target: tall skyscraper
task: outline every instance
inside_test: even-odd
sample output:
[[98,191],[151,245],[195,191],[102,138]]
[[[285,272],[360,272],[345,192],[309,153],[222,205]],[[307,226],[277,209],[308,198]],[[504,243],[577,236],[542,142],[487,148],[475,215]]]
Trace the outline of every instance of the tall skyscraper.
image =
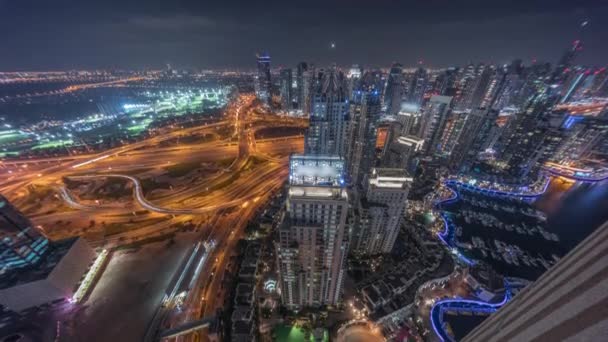
[[271,61],[270,57],[267,53],[257,54],[257,73],[255,77],[254,84],[256,95],[259,100],[265,103],[270,103],[271,96],[272,94],[271,89],[272,85],[271,81],[270,64]]
[[451,96],[455,95],[455,90],[457,81],[458,69],[454,68],[449,68],[438,74],[433,84],[432,93],[434,95],[440,95]]
[[292,86],[293,82],[292,75],[292,69],[286,68],[281,70],[280,75],[280,88],[281,102],[283,110],[289,111],[289,110],[293,109],[293,90]]
[[403,84],[404,80],[403,75],[402,65],[398,63],[394,63],[391,68],[389,74],[386,87],[384,96],[384,100],[386,107],[386,112],[391,115],[397,114],[401,107],[402,98],[403,94]]
[[413,180],[404,169],[373,168],[367,180],[365,196],[360,198],[355,212],[354,227],[355,236],[352,247],[354,254],[365,255],[387,254],[391,252],[400,229],[406,207],[409,189]]
[[608,281],[608,222],[600,227],[560,260],[536,281],[529,285],[504,306],[485,320],[464,338],[464,342],[483,341],[493,342],[504,341],[595,341],[604,340],[608,329],[608,315],[606,311],[608,304],[608,292],[606,288]]
[[400,135],[408,135],[414,133],[413,131],[421,117],[420,111],[415,108],[410,109],[403,105],[402,108],[396,116],[396,120],[400,125]]
[[354,91],[359,88],[361,79],[363,75],[363,71],[361,67],[356,64],[351,66],[347,75],[348,89],[348,93],[351,98],[352,96]]
[[279,231],[279,241],[277,245],[277,254],[280,271],[281,295],[286,306],[291,309],[297,309],[303,307],[317,307],[323,305],[335,305],[340,301],[343,284],[345,261],[349,246],[349,234],[347,226],[348,196],[343,177],[345,166],[344,158],[336,156],[321,156],[293,155],[290,159],[290,174],[286,208]]
[[460,111],[452,111],[447,119],[436,149],[435,154],[445,158],[449,157],[457,144],[460,138],[468,118],[469,118],[469,113]]
[[397,168],[405,170],[412,175],[415,171],[415,165],[412,158],[421,151],[425,141],[415,136],[407,135],[405,136],[401,136],[390,142],[384,152],[381,164],[382,168]]
[[348,164],[348,169],[352,184],[359,186],[363,179],[364,175],[368,173],[374,165],[377,136],[377,126],[380,115],[381,106],[380,95],[377,89],[363,87],[363,90],[358,90],[353,93],[353,98],[350,104],[350,117],[351,117],[347,160]]
[[328,155],[336,155],[344,157],[347,151],[346,146],[349,121],[349,111],[348,88],[344,75],[337,68],[333,67],[326,72],[321,73],[315,81],[309,127],[305,139],[305,154]]
[[579,67],[572,67],[570,71],[567,76],[564,77],[562,87],[560,103],[564,103],[573,100],[578,91],[584,87],[585,81],[591,73],[587,68]]
[[[608,134],[608,119],[602,118],[579,118],[577,122],[569,117],[564,125],[566,137],[563,143],[557,149],[555,154],[551,159],[556,162],[561,163],[568,163],[580,160],[584,158],[589,158],[592,152]],[[573,120],[573,124],[568,123],[568,120]]]
[[565,78],[573,65],[575,60],[577,56],[583,48],[582,42],[579,40],[575,40],[570,48],[566,50],[558,62],[551,76],[551,83],[558,84],[562,82]]
[[308,64],[305,62],[301,62],[297,64],[296,75],[296,98],[298,109],[303,111],[304,114],[309,114],[310,105],[309,101],[310,87],[310,80],[306,81],[305,79],[308,74]]
[[2,196],[0,196],[0,275],[5,273],[11,270],[34,265],[43,259],[43,256],[49,247],[49,241],[45,238],[34,228],[29,220],[24,216]]
[[425,146],[424,148],[427,154],[433,154],[438,149],[443,130],[448,116],[450,112],[450,108],[452,97],[433,95],[422,111],[422,116],[419,135],[425,142]]
[[514,129],[506,140],[504,148],[500,157],[501,161],[505,164],[509,174],[515,177],[526,177],[531,174],[534,175],[533,169],[537,166],[537,162],[540,156],[538,152],[541,151],[543,141],[547,132],[547,128],[541,125],[542,121],[541,119],[546,109],[546,105],[543,101],[533,102],[533,105],[519,115],[513,123]]
[[450,168],[455,171],[463,171],[476,160],[484,141],[487,139],[495,120],[495,112],[487,110],[477,109],[470,112],[463,112],[466,116],[459,135],[455,143],[452,147],[449,159]]
[[425,94],[428,82],[428,74],[426,70],[422,68],[418,68],[412,77],[407,94],[406,101],[408,104],[412,104],[421,107],[423,103],[424,95]]

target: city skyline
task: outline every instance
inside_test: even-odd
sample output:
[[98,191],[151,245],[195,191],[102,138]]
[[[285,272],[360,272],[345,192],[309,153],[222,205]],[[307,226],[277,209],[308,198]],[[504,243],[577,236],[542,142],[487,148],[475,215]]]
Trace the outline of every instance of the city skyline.
[[[395,60],[408,67],[422,63],[425,67],[438,68],[477,62],[503,64],[520,57],[526,62],[534,60],[557,63],[556,51],[572,40],[583,38],[586,46],[579,59],[582,64],[603,65],[608,58],[608,50],[603,42],[608,40],[608,27],[602,24],[602,18],[608,15],[608,5],[598,1],[557,3],[543,0],[510,2],[505,4],[493,4],[477,0],[460,2],[440,1],[432,4],[413,2],[389,2],[373,3],[357,1],[348,4],[311,1],[294,7],[281,2],[271,2],[260,5],[242,1],[231,1],[218,4],[202,4],[192,1],[182,1],[179,6],[154,6],[142,1],[114,3],[110,1],[87,3],[64,0],[50,4],[34,0],[17,2],[0,1],[0,38],[3,42],[5,54],[0,64],[1,71],[93,69],[134,69],[161,68],[168,63],[183,69],[251,68],[250,59],[261,49],[268,51],[277,65],[292,66],[304,59],[322,65],[337,63],[345,66],[355,63],[370,67],[389,67]],[[312,16],[314,20],[303,20]]]
[[0,36],[7,51],[0,66],[69,67],[67,71],[0,72],[0,336],[2,341],[285,342],[328,341],[405,342],[592,340],[608,329],[606,279],[608,275],[608,95],[608,25],[602,25],[608,6],[594,0],[563,4],[537,0],[491,4],[481,1],[311,1],[301,3],[228,1],[209,4],[187,0],[153,5],[142,0],[101,2],[0,0]]

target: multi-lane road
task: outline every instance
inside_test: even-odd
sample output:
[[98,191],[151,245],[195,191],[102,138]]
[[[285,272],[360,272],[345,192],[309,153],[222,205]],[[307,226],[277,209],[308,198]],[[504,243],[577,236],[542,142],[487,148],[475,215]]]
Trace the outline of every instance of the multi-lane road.
[[[261,116],[252,96],[244,95],[229,104],[222,119],[215,123],[166,132],[144,140],[86,156],[82,155],[0,163],[0,190],[18,205],[32,199],[31,185],[54,189],[56,199],[65,205],[69,210],[46,210],[43,202],[32,218],[37,226],[41,226],[48,235],[61,238],[84,233],[86,229],[62,229],[56,222],[72,222],[73,226],[95,220],[106,225],[136,225],[136,228],[115,232],[92,241],[111,247],[175,232],[183,223],[198,221],[199,239],[191,241],[193,246],[213,240],[216,248],[209,249],[204,261],[189,276],[187,292],[181,300],[180,312],[166,312],[157,324],[165,328],[176,328],[190,321],[213,316],[225,299],[218,295],[224,270],[247,223],[267,200],[281,188],[288,175],[288,155],[303,150],[302,136],[274,134],[274,138],[256,140],[256,132],[261,129],[286,126],[303,128],[305,124],[301,119],[282,118],[266,114]],[[214,172],[197,177],[177,177],[170,190],[165,189],[150,197],[150,192],[145,191],[140,174],[158,171],[170,166],[192,164],[222,164]],[[65,178],[87,184],[112,179],[119,179],[130,184],[133,196],[129,203],[114,203],[106,197],[92,200],[90,194],[85,200],[64,184]],[[215,139],[192,142],[179,143],[180,137],[212,134]],[[186,336],[179,339],[191,340],[193,336]],[[215,275],[211,276],[212,269],[217,270]]]

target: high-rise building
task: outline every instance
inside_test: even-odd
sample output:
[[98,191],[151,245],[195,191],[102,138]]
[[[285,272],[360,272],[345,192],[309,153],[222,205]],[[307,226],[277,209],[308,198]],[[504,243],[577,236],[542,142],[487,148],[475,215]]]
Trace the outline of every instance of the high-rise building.
[[382,168],[397,168],[405,170],[412,175],[415,171],[415,165],[413,162],[413,157],[422,150],[424,142],[425,141],[415,136],[406,135],[405,136],[401,136],[390,142],[384,152],[381,164]]
[[453,97],[445,96],[433,95],[423,109],[419,133],[419,135],[425,142],[425,153],[430,154],[434,154],[438,148],[439,144],[446,121],[450,112],[450,105]]
[[506,165],[507,172],[514,177],[526,177],[535,172],[530,172],[537,166],[537,162],[540,156],[538,152],[542,150],[542,145],[548,128],[541,125],[541,120],[546,108],[546,103],[541,101],[537,101],[524,112],[517,116],[515,121],[513,122],[514,128],[510,135],[505,141],[505,145],[500,157],[502,163]]
[[570,48],[566,50],[558,62],[551,76],[551,84],[558,84],[562,82],[566,77],[574,63],[577,56],[583,48],[581,40],[575,40]]
[[490,152],[496,157],[502,149],[502,144],[504,140],[510,133],[514,127],[513,123],[519,111],[518,108],[512,107],[505,107],[497,113],[499,114],[494,121],[490,123],[491,125],[486,141],[485,139],[481,146],[481,150],[484,151]]
[[573,120],[568,116],[564,125],[566,136],[564,143],[560,145],[556,151],[555,155],[550,158],[557,163],[568,163],[577,161],[585,158],[589,158],[592,152],[595,148],[608,133],[608,120],[601,118],[591,118],[583,117]]
[[[564,77],[562,87],[560,103],[568,102],[573,99],[579,90],[584,89],[585,81],[591,73],[588,69],[581,67],[573,67],[570,71],[567,76]],[[590,84],[587,85],[590,86]]]
[[348,94],[352,97],[354,91],[360,87],[360,82],[363,75],[363,71],[361,67],[360,66],[355,64],[350,67],[347,77],[348,81]]
[[403,135],[407,135],[415,133],[414,130],[421,117],[421,114],[418,108],[408,108],[407,106],[403,106],[399,112],[396,116],[396,121],[400,124],[401,128],[400,133]]
[[449,159],[450,169],[464,171],[476,161],[479,154],[481,152],[485,142],[489,139],[489,135],[495,122],[497,113],[496,111],[484,109],[476,109],[466,114],[466,120],[461,128],[459,136],[452,148]]
[[608,304],[608,293],[606,286],[608,279],[607,267],[608,263],[608,222],[589,236],[537,280],[519,293],[509,302],[463,338],[464,342],[483,341],[493,342],[504,341],[594,341],[603,340],[608,330],[608,316],[605,311]]
[[393,115],[400,111],[403,93],[403,81],[404,83],[402,65],[398,63],[394,63],[391,68],[388,76],[387,83],[385,90],[384,99],[387,114]]
[[10,204],[6,198],[0,196],[0,274],[4,274],[8,271],[15,269],[34,265],[42,260],[45,253],[49,247],[49,241],[45,238],[32,226],[31,222],[20,213],[15,207]]
[[368,173],[374,165],[377,136],[377,126],[380,116],[381,104],[379,90],[365,88],[362,90],[358,90],[353,93],[353,98],[350,104],[350,113],[351,121],[349,139],[347,160],[348,164],[348,171],[352,184],[359,186],[363,179],[364,175]]
[[467,120],[469,117],[469,113],[460,111],[452,111],[446,120],[435,154],[441,157],[449,157],[460,139]]
[[428,82],[428,74],[426,70],[422,68],[418,68],[414,73],[411,80],[406,98],[406,102],[420,107],[423,105],[424,95],[425,94]]
[[310,80],[306,81],[305,79],[308,74],[308,64],[305,62],[301,62],[297,64],[296,75],[296,98],[298,109],[302,111],[305,115],[309,114],[310,105],[309,101],[310,89]]
[[344,159],[337,156],[323,156],[293,155],[290,159],[290,172],[286,208],[279,231],[279,241],[277,245],[277,254],[280,271],[281,294],[284,305],[291,309],[297,309],[303,307],[317,307],[323,305],[335,305],[340,301],[345,273],[345,261],[349,246],[349,230],[347,226],[348,204],[348,196],[343,177],[345,169]]
[[591,91],[590,95],[598,97],[608,97],[608,72],[606,67],[602,67],[594,71],[593,82],[591,87]]
[[460,84],[461,89],[458,95],[454,106],[457,111],[470,111],[474,109],[480,108],[487,94],[488,88],[495,73],[495,68],[484,64],[480,64],[475,67],[471,65],[464,69]]
[[354,236],[352,248],[354,254],[361,255],[373,255],[391,253],[402,223],[407,203],[407,196],[413,180],[405,170],[401,169],[373,168],[367,180],[365,196],[360,198],[355,213],[354,226]]
[[283,110],[289,111],[289,110],[293,109],[293,89],[292,85],[293,83],[292,74],[292,70],[288,68],[280,70],[280,88],[281,102]]
[[257,73],[254,80],[254,85],[257,98],[261,101],[268,104],[270,101],[272,93],[271,90],[272,85],[271,81],[270,64],[271,60],[269,55],[267,53],[263,53],[256,56],[257,60]]
[[349,126],[349,105],[347,84],[344,75],[334,67],[326,72],[321,72],[315,82],[309,126],[305,139],[305,154],[346,156],[347,149],[346,146],[348,141],[347,137]]

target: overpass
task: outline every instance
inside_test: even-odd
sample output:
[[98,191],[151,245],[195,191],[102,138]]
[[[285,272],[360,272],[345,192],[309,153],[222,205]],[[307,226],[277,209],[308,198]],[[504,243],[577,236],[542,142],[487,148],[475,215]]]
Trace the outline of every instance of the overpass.
[[188,334],[195,331],[219,324],[219,320],[214,316],[212,317],[207,317],[199,320],[188,322],[180,326],[174,328],[168,329],[164,331],[159,334],[159,338],[160,340],[179,337],[180,336]]

